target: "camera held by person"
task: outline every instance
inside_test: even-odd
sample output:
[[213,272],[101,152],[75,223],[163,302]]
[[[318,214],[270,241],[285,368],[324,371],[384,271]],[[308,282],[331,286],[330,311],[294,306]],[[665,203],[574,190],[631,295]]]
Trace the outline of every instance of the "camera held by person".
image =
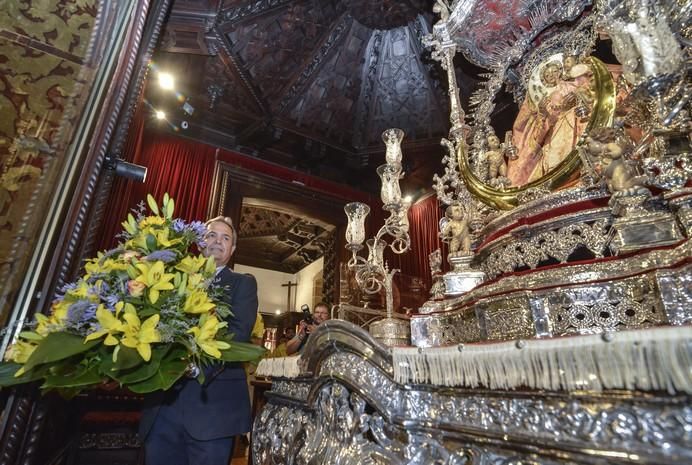
[[316,305],[312,314],[310,313],[309,306],[305,304],[301,306],[301,310],[304,316],[300,323],[295,337],[288,342],[287,347],[287,354],[290,355],[299,351],[305,344],[309,336],[316,328],[321,323],[329,319],[329,308],[327,304],[321,302]]

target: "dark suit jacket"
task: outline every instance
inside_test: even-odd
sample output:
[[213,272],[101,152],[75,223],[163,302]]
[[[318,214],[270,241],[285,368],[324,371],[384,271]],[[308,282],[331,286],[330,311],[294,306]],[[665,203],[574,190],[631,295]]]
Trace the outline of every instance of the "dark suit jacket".
[[[207,379],[203,386],[195,379],[183,379],[167,392],[157,392],[146,396],[139,429],[140,437],[144,439],[156,420],[159,407],[164,403],[179,409],[184,419],[184,427],[192,437],[199,440],[207,440],[236,435],[250,431],[251,425],[250,401],[244,368],[241,363],[225,363],[222,367],[216,366],[206,371]],[[248,343],[256,318],[258,305],[256,280],[253,276],[234,272],[226,267],[218,273],[214,283],[219,284],[227,289],[224,299],[231,305],[232,316],[228,320],[228,330],[235,335],[234,340]]]

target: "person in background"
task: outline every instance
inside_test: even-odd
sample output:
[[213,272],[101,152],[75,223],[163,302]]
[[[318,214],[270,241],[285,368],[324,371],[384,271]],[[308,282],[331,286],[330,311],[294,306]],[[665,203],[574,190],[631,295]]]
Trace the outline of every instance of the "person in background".
[[314,308],[312,315],[312,321],[302,320],[299,325],[299,329],[295,337],[288,342],[286,348],[287,355],[292,355],[294,354],[303,348],[309,336],[320,324],[329,319],[329,308],[327,304],[323,302],[319,302]]
[[[200,370],[190,370],[189,378],[180,380],[168,391],[154,393],[145,397],[139,433],[145,445],[145,465],[224,465],[229,463],[235,436],[250,431],[251,425],[250,399],[247,386],[245,371],[241,363],[221,363],[204,368],[205,380],[203,384],[198,383],[194,371]],[[207,229],[205,255],[214,257],[217,267],[214,283],[225,288],[223,300],[231,306],[232,315],[227,319],[229,332],[233,333],[235,341],[250,342],[252,327],[256,323],[258,303],[256,280],[253,276],[234,272],[227,265],[236,248],[237,234],[229,217],[216,217],[206,223]]]
[[251,342],[256,345],[263,346],[263,341],[265,329],[264,321],[262,315],[258,311],[256,320],[251,333]]

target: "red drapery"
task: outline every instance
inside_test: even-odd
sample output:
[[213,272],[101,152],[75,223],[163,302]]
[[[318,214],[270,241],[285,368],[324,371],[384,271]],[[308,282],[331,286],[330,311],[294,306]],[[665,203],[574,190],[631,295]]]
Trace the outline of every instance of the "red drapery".
[[425,290],[429,289],[432,283],[430,273],[428,255],[442,246],[438,233],[438,225],[443,213],[438,203],[436,196],[431,195],[411,206],[409,210],[409,232],[411,239],[411,249],[404,254],[393,257],[404,279],[416,277],[421,278],[425,284]]
[[124,157],[127,161],[148,167],[146,182],[140,183],[122,178],[115,179],[112,192],[112,206],[107,209],[99,249],[114,247],[117,242],[115,235],[122,231],[121,223],[126,216],[129,210],[133,208],[150,193],[160,202],[166,191],[175,201],[175,216],[189,221],[204,219],[207,211],[215,166],[216,149],[207,145],[185,140],[172,136],[145,131],[142,126],[132,125],[136,129],[130,133]]

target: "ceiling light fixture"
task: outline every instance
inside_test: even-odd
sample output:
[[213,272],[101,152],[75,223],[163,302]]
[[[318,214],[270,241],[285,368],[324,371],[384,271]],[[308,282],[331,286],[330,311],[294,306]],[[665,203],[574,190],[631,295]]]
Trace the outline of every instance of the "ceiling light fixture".
[[173,90],[174,86],[174,79],[172,75],[168,73],[164,72],[162,72],[158,74],[159,80],[159,85],[162,89],[167,90]]

